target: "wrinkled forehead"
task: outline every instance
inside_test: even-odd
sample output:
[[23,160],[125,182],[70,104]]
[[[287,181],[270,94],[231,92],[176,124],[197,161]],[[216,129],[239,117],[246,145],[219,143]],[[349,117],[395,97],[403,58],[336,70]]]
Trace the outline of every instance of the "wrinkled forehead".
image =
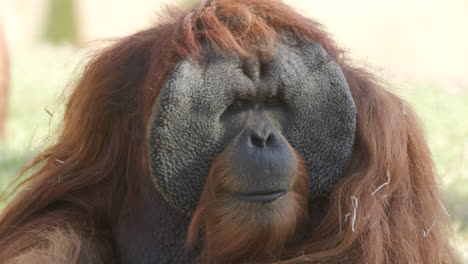
[[[341,72],[338,66],[329,59],[325,50],[318,44],[311,42],[307,43],[289,42],[282,41],[277,43],[270,57],[266,59],[257,57],[247,58],[228,56],[224,56],[218,53],[212,53],[205,57],[201,61],[183,60],[178,63],[170,75],[162,90],[162,98],[168,92],[177,93],[177,96],[189,96],[195,99],[216,99],[219,104],[225,100],[219,101],[222,94],[226,95],[226,100],[237,98],[257,99],[268,96],[284,96],[293,97],[308,91],[301,88],[309,87],[302,82],[306,81],[319,82],[321,78],[337,75],[341,78]],[[317,71],[326,65],[324,71]],[[328,74],[330,76],[323,76],[324,72]]]

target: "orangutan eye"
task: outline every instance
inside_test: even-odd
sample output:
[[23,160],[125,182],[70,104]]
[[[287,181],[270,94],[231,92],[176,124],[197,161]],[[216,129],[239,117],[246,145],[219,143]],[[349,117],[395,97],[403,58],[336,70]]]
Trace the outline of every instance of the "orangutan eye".
[[272,96],[267,96],[264,101],[265,104],[269,105],[273,104],[277,102],[276,97]]
[[241,110],[246,107],[249,103],[249,101],[244,99],[237,99],[231,103],[228,107],[227,110],[230,111],[236,111]]
[[271,96],[267,96],[264,100],[264,104],[267,106],[278,106],[284,104],[284,100],[283,102],[279,97],[274,95],[269,95]]

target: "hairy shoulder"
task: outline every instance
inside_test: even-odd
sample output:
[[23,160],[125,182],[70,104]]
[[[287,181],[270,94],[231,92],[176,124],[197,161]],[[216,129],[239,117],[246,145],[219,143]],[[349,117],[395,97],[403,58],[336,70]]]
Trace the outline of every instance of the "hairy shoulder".
[[41,264],[45,263],[52,264],[82,264],[86,263],[99,264],[112,262],[111,248],[105,242],[89,239],[79,235],[75,230],[62,228],[58,228],[52,231],[42,232],[34,235],[41,241],[34,247],[25,252],[23,252],[7,261],[7,264]]

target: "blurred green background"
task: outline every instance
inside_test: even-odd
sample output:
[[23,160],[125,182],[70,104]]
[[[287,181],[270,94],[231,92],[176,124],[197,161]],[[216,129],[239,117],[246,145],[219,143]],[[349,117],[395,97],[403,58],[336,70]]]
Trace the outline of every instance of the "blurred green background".
[[[55,131],[60,122],[62,108],[67,96],[67,90],[79,76],[83,65],[86,61],[89,51],[93,50],[94,41],[101,33],[94,33],[86,38],[86,22],[80,21],[87,18],[79,13],[87,7],[78,7],[73,0],[44,0],[41,13],[42,21],[36,29],[39,33],[33,44],[25,45],[26,39],[13,35],[15,22],[5,24],[6,38],[9,43],[10,71],[10,80],[9,113],[5,138],[0,143],[0,192],[4,191],[8,184],[18,171],[23,166],[38,152],[54,141]],[[408,100],[423,121],[437,166],[440,185],[443,191],[445,204],[450,214],[455,232],[454,244],[459,248],[464,260],[468,264],[468,105],[468,92],[467,79],[454,78],[450,76],[436,76],[432,74],[422,74],[414,67],[415,75],[404,75],[398,66],[405,64],[401,62],[387,64],[386,60],[379,61],[370,55],[372,64],[387,67],[385,72],[378,71],[378,74],[389,80],[389,89]],[[141,28],[136,24],[132,24],[132,30],[126,28],[120,33],[125,34]],[[344,47],[348,43],[356,49],[353,41],[345,39]],[[6,7],[13,8],[5,0],[1,0]],[[114,34],[102,34],[104,38]],[[368,50],[374,50],[374,46],[370,45]],[[111,28],[109,32],[115,32],[116,28]],[[468,71],[461,67],[460,72]],[[185,4],[193,1],[183,0]],[[152,20],[149,15],[145,20]],[[338,25],[337,32],[342,29]]]

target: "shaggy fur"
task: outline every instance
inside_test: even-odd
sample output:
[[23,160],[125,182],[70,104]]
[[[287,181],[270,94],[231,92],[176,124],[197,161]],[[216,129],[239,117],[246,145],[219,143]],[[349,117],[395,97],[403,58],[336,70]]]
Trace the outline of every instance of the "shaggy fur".
[[[225,263],[298,263],[458,263],[448,241],[450,232],[447,218],[441,206],[430,153],[419,123],[413,113],[402,100],[384,90],[370,73],[349,64],[343,53],[315,21],[303,17],[281,2],[272,0],[204,0],[189,13],[173,12],[161,24],[123,39],[100,53],[88,65],[68,101],[61,132],[56,143],[39,155],[27,169],[32,175],[14,188],[15,197],[3,211],[0,220],[0,263],[215,263],[221,259]],[[204,55],[206,42],[225,55],[270,56],[280,32],[285,30],[321,45],[340,66],[349,84],[357,108],[357,132],[352,161],[340,181],[327,196],[313,204],[307,216],[297,212],[295,218],[277,217],[284,227],[274,234],[262,234],[255,219],[250,219],[255,237],[236,236],[236,222],[206,212],[215,184],[208,183],[189,230],[189,241],[197,240],[199,227],[204,227],[203,237],[193,251],[186,252],[183,246],[190,217],[177,212],[162,199],[148,179],[147,128],[160,87],[179,58],[189,58],[196,60]],[[215,181],[223,161],[222,156],[213,164],[209,180]],[[251,251],[246,242],[255,244],[261,240],[267,250]],[[298,195],[297,206],[303,206],[303,199]],[[216,231],[223,232],[227,239],[220,238]],[[376,192],[385,183],[389,183]]]
[[[280,199],[279,204],[259,205],[255,203],[243,203],[224,197],[221,186],[230,186],[232,179],[229,174],[228,161],[223,153],[214,161],[197,208],[193,215],[189,229],[187,242],[189,247],[195,244],[199,235],[199,228],[203,227],[205,235],[205,246],[203,251],[200,255],[199,263],[242,263],[258,261],[263,262],[279,259],[286,246],[303,239],[301,233],[305,232],[305,225],[308,219],[307,207],[309,183],[304,162],[298,153],[296,153],[297,165],[297,172],[293,183],[292,192],[286,194],[293,197],[285,199]],[[260,211],[263,218],[258,217]]]

